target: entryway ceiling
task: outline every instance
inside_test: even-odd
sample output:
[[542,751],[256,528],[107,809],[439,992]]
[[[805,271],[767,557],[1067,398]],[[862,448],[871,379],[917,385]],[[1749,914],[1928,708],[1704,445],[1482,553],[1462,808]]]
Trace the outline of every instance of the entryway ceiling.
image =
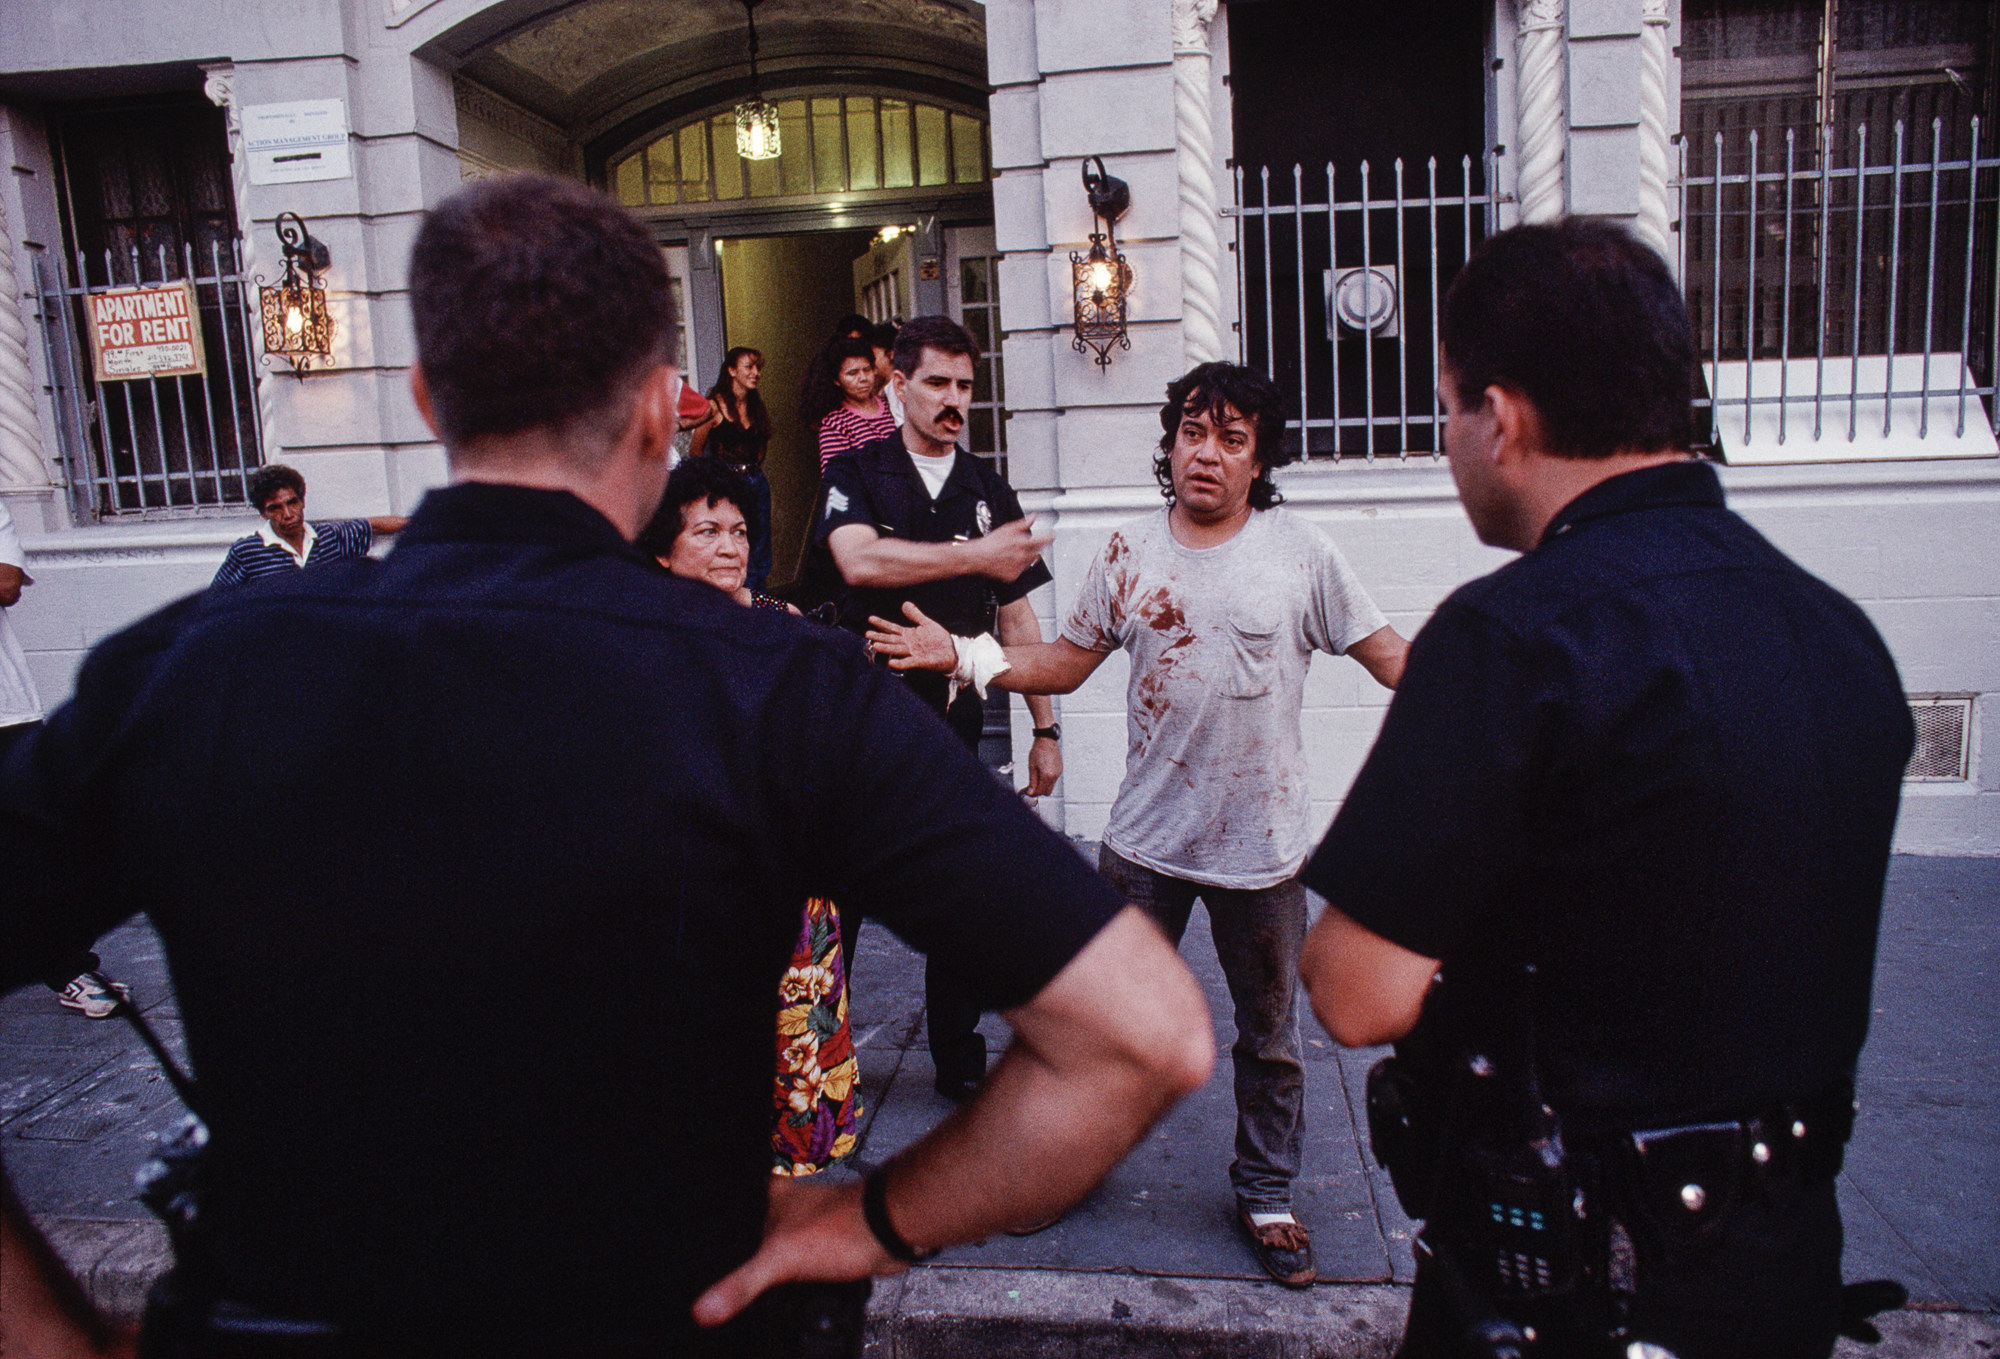
[[[699,89],[748,79],[745,13],[741,0],[583,0],[494,41],[459,67],[462,74],[514,100],[585,140],[645,108],[691,95]],[[984,13],[977,0],[762,0],[757,9],[760,73],[767,89],[807,81],[867,80],[867,73],[888,70],[984,93],[986,78]]]

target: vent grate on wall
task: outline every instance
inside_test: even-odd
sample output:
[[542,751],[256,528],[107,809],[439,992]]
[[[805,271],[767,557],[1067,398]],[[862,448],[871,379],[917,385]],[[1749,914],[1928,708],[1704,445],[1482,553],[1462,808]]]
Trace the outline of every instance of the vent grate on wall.
[[1916,729],[1915,748],[1904,775],[1905,781],[1966,781],[1969,776],[1969,740],[1972,699],[1968,696],[1910,696],[1909,702]]

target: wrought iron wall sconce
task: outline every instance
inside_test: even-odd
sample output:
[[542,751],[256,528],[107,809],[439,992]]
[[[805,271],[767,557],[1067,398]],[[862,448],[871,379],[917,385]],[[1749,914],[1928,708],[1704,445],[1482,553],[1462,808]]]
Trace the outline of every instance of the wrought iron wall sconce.
[[324,365],[332,359],[332,325],[320,276],[331,264],[328,246],[308,233],[305,222],[295,212],[280,213],[274,226],[284,255],[285,271],[278,285],[258,288],[265,355],[287,358],[300,379],[316,359]]
[[1082,180],[1093,214],[1093,225],[1101,223],[1103,230],[1091,232],[1088,253],[1071,252],[1075,314],[1075,337],[1071,345],[1078,354],[1094,348],[1098,367],[1107,369],[1111,361],[1109,351],[1113,344],[1130,351],[1127,329],[1128,296],[1135,275],[1116,245],[1114,226],[1130,207],[1130,185],[1106,172],[1102,157],[1090,157],[1082,163]]
[[753,10],[761,0],[742,0],[748,24],[748,46],[752,91],[751,98],[734,108],[738,156],[750,160],[769,160],[781,155],[781,133],[777,108],[763,99],[757,71],[758,41]]

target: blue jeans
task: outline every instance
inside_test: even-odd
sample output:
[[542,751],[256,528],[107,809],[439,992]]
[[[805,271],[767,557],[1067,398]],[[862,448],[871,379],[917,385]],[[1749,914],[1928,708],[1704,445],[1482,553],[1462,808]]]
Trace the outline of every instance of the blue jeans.
[[1304,1080],[1298,1014],[1299,962],[1306,930],[1305,890],[1295,878],[1263,889],[1228,889],[1192,882],[1149,869],[1100,846],[1099,872],[1130,902],[1149,913],[1178,948],[1197,897],[1207,908],[1218,958],[1233,1001],[1237,1036],[1231,1051],[1238,1118],[1230,1177],[1240,1204],[1251,1211],[1284,1211],[1291,1206],[1291,1183],[1301,1170]]

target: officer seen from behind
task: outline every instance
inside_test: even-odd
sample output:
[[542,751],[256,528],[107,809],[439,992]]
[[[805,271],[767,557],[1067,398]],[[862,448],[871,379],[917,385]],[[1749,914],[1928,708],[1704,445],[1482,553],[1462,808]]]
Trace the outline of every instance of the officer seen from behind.
[[1315,1009],[1334,1037],[1351,1046],[1402,1040],[1369,1085],[1376,1146],[1412,1216],[1426,1219],[1403,1355],[1597,1355],[1826,1356],[1841,1324],[1841,1230],[1833,1185],[1852,1118],[1852,1076],[1864,1037],[1882,888],[1912,726],[1892,659],[1863,613],[1726,510],[1716,470],[1689,454],[1693,341],[1686,308],[1663,261],[1616,226],[1573,220],[1503,232],[1482,245],[1451,287],[1441,336],[1446,448],[1460,497],[1480,540],[1524,555],[1448,597],[1416,640],[1380,737],[1304,879],[1332,903],[1310,935],[1302,968]]

